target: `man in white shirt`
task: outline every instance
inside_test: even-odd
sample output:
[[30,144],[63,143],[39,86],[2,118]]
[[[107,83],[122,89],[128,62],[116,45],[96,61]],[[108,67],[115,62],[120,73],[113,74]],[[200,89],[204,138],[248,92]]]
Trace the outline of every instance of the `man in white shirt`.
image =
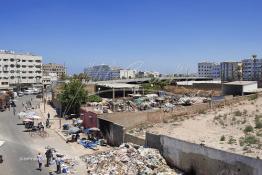
[[40,172],[42,169],[43,157],[40,152],[39,154],[38,152],[37,158]]

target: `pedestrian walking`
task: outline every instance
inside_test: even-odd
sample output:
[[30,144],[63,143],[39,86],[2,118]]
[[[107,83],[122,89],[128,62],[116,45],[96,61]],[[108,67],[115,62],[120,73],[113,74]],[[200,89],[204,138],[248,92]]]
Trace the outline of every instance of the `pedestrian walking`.
[[60,157],[57,157],[56,160],[57,171],[56,172],[57,174],[61,174],[61,163],[62,161]]
[[46,128],[50,128],[50,123],[49,118],[47,118],[46,123]]
[[16,114],[16,109],[17,108],[13,107],[13,111],[14,117]]
[[53,154],[51,148],[49,149],[47,149],[46,153],[45,153],[47,161],[46,166],[49,167],[51,159],[53,156]]
[[41,171],[42,170],[43,156],[42,157],[41,153],[38,153],[37,157],[38,163],[39,168],[37,168]]

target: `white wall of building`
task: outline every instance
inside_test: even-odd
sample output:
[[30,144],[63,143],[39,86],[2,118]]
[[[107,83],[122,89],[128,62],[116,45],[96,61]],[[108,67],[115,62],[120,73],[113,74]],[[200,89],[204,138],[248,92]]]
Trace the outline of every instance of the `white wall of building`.
[[123,69],[124,70],[120,70],[120,78],[123,79],[131,79],[135,78],[136,74],[136,71],[135,70]]
[[257,82],[253,82],[255,83],[248,84],[243,86],[243,91],[244,93],[253,92],[257,90],[258,86]]
[[42,57],[28,54],[18,54],[13,52],[1,51],[0,52],[0,87],[5,87],[14,85],[19,84],[41,84],[42,82]]

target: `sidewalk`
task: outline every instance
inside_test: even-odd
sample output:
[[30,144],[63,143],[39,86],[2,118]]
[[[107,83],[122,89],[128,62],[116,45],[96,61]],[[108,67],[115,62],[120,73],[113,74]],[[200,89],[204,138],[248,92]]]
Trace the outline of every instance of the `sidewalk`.
[[[57,114],[54,108],[46,103],[45,108],[45,113],[44,110],[44,105],[41,101],[40,105],[40,109],[37,109],[38,114],[41,116],[43,121],[45,122],[47,118],[47,114],[50,113],[50,117],[51,127],[46,129],[49,133],[49,137],[44,139],[45,140],[44,145],[48,144],[49,146],[54,147],[58,151],[73,158],[77,159],[79,164],[77,168],[77,173],[75,174],[86,174],[87,166],[85,162],[80,158],[84,156],[85,155],[95,154],[97,153],[107,151],[111,149],[111,147],[104,147],[98,146],[99,150],[94,150],[85,148],[81,145],[75,142],[73,143],[66,143],[66,136],[62,133],[62,129],[60,127],[60,118],[55,117]],[[61,119],[61,127],[62,125],[67,123],[71,124],[72,121],[70,120]],[[42,146],[43,148],[43,145],[39,144],[40,148]]]
[[54,116],[56,115],[56,112],[50,105],[46,104],[44,113],[44,105],[41,101],[40,105],[40,109],[36,109],[36,112],[42,117],[41,121],[45,122],[47,118],[47,114],[50,113],[50,118],[52,123],[53,121],[52,128],[46,128],[46,130],[49,134],[49,136],[48,137],[43,139],[44,138],[36,137],[34,140],[34,147],[39,149],[40,148],[42,149],[38,151],[45,152],[44,147],[49,146],[55,148],[58,152],[63,154],[75,160],[77,160],[78,164],[75,168],[75,171],[69,174],[86,174],[86,164],[82,160],[80,157],[87,153],[85,149],[79,149],[78,147],[82,145],[77,145],[67,144],[61,135],[58,134],[59,122],[59,120],[55,120]]

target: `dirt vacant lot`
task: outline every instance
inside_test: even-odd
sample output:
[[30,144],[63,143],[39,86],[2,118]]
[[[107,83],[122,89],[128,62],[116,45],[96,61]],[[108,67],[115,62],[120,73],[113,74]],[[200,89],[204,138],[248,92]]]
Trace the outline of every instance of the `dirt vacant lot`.
[[129,131],[132,134],[140,137],[144,137],[146,131],[171,136],[183,140],[189,141],[194,143],[203,144],[207,146],[249,156],[262,158],[262,98],[255,95],[250,97],[250,99],[235,104],[231,106],[228,106],[211,111],[206,112],[202,112],[193,116],[186,116],[174,117],[161,123],[155,124],[148,123],[140,126]]

